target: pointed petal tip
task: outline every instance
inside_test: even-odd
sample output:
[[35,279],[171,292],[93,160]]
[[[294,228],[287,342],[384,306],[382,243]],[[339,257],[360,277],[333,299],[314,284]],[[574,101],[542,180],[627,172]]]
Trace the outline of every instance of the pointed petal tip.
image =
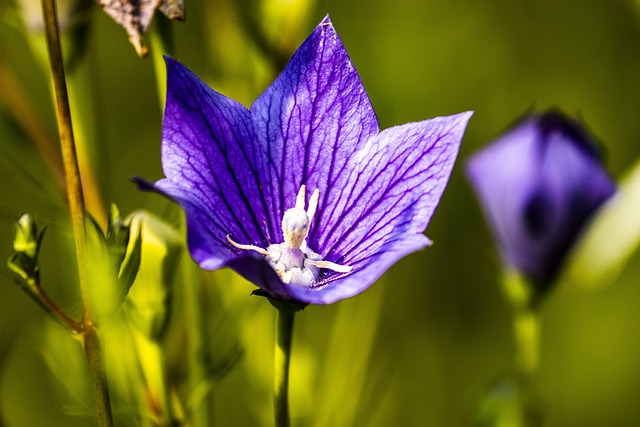
[[324,18],[319,25],[320,26],[333,26],[332,21],[331,23],[330,15],[327,13]]
[[143,178],[138,176],[134,176],[129,179],[137,186],[139,191],[148,192],[152,192],[160,195],[174,202],[178,202],[178,199],[174,197],[162,187],[163,182],[166,182],[166,179],[162,179],[154,183]]
[[165,54],[163,57],[166,66],[167,72],[172,72],[170,71],[176,70],[180,68],[185,68],[187,67],[174,58],[170,56]]
[[165,62],[166,67],[168,68],[178,62],[176,59],[171,56],[167,54],[163,54],[163,58]]
[[164,58],[167,72],[167,83],[171,80],[168,75],[178,75],[187,72],[187,74],[194,74],[191,69],[176,59],[171,56],[165,54],[163,57]]
[[448,132],[452,132],[452,135],[457,135],[459,138],[458,144],[460,143],[466,131],[467,126],[469,121],[474,114],[473,110],[460,113],[454,114],[447,116],[443,116],[432,119],[445,122],[448,129]]
[[467,111],[463,112],[444,116],[435,117],[429,120],[443,121],[449,124],[449,127],[459,129],[464,131],[468,123],[471,118],[475,113],[474,111]]
[[457,115],[460,119],[461,122],[468,123],[468,122],[475,113],[474,111],[468,111],[457,114]]
[[459,132],[461,132],[461,140],[464,135],[469,121],[474,114],[474,111],[468,111],[460,113],[450,116],[452,119],[453,127],[458,129]]
[[137,186],[138,190],[148,192],[152,191],[156,191],[155,185],[149,181],[141,177],[137,176],[133,176],[129,179]]

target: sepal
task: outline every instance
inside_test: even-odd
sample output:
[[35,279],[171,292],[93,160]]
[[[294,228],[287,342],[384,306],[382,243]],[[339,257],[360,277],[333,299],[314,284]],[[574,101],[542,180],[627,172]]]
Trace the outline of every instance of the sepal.
[[275,298],[268,293],[262,289],[259,288],[251,292],[251,296],[252,295],[263,297],[267,299],[271,305],[280,311],[292,313],[303,310],[308,304],[292,300],[293,301],[286,301],[279,299]]

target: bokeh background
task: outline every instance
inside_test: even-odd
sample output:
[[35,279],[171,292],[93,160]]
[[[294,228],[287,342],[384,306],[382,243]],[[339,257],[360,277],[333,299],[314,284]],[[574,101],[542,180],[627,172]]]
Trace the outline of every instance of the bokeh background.
[[[462,170],[463,161],[528,110],[556,107],[581,118],[602,143],[607,167],[618,180],[640,159],[640,3],[632,0],[489,0],[325,1],[265,0],[186,0],[187,20],[173,25],[178,58],[216,89],[249,105],[275,77],[286,58],[328,12],[364,83],[382,128],[441,115],[474,110],[450,184],[426,233],[436,244],[399,262],[363,295],[328,306],[310,306],[296,317],[290,401],[295,426],[471,426],[478,403],[494,384],[510,374],[514,360],[510,309],[499,288],[501,269],[492,239]],[[636,252],[613,283],[589,289],[577,283],[559,283],[542,306],[541,360],[534,384],[543,402],[546,426],[640,426],[640,256]],[[152,59],[138,59],[123,30],[97,7],[87,7],[81,18],[91,20],[90,32],[81,35],[87,46],[70,78],[76,83],[74,113],[82,124],[88,154],[103,201],[115,201],[125,214],[144,207],[180,228],[180,211],[157,196],[138,192],[129,177],[161,178],[160,153],[161,109]],[[173,321],[191,314],[180,293],[185,286],[198,286],[204,328],[203,354],[211,372],[198,392],[179,390],[189,405],[206,407],[209,426],[271,426],[271,392],[274,310],[264,299],[250,296],[253,286],[228,271],[199,274],[185,256],[175,284]],[[73,391],[86,375],[78,344],[2,273],[0,277],[0,426],[92,426],[90,399]],[[21,126],[15,120],[7,96],[0,96],[0,260],[10,256],[12,223],[24,212],[34,213],[41,224],[50,223],[42,253],[44,286],[61,306],[73,313],[79,309],[66,209],[50,172]],[[55,118],[37,30],[30,30],[39,13],[37,3],[25,9],[24,2],[0,0],[0,66],[14,77],[33,110],[31,116],[48,139],[56,139]],[[164,341],[171,378],[178,378],[191,368],[178,333]],[[126,404],[114,406],[119,425],[136,425]],[[273,49],[260,48],[260,39]]]

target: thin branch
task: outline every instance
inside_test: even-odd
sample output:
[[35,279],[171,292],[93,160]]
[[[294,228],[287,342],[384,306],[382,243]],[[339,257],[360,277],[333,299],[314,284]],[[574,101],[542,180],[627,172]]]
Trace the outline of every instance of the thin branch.
[[80,289],[83,311],[82,318],[83,340],[85,353],[93,386],[92,389],[96,406],[98,425],[102,427],[109,427],[113,426],[109,397],[100,348],[100,344],[96,333],[94,316],[87,297],[88,285],[88,276],[86,254],[85,206],[74,138],[62,54],[60,44],[58,19],[55,0],[42,0],[43,20],[45,24],[45,30],[56,101],[56,107],[60,140],[68,202],[76,249]]

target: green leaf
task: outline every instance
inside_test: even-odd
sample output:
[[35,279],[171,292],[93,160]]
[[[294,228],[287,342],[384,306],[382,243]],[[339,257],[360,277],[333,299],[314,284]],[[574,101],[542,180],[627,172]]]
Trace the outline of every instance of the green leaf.
[[630,257],[638,247],[640,243],[640,163],[639,160],[622,181],[616,195],[603,206],[581,239],[577,244],[569,260],[562,279],[579,286],[591,288],[605,287],[613,283]]
[[126,307],[133,323],[142,333],[153,339],[158,339],[163,335],[169,318],[172,289],[180,253],[182,249],[182,240],[176,230],[172,228],[160,219],[144,211],[134,211],[125,221],[130,227],[131,234],[139,236],[137,240],[141,240],[141,246],[138,250],[139,262],[138,272],[126,298]]
[[90,248],[93,254],[90,264],[91,274],[99,284],[92,286],[98,309],[98,313],[102,316],[110,317],[123,303],[136,277],[140,264],[142,245],[142,238],[139,226],[135,234],[131,234],[129,224],[122,218],[116,205],[112,203],[109,218],[109,222],[105,236],[96,220],[90,216],[87,224],[91,226],[89,236]]
[[118,279],[120,287],[122,301],[126,297],[137,275],[140,266],[142,249],[142,234],[139,230],[134,240],[129,242],[126,252],[124,254],[124,259],[122,260],[119,268]]

